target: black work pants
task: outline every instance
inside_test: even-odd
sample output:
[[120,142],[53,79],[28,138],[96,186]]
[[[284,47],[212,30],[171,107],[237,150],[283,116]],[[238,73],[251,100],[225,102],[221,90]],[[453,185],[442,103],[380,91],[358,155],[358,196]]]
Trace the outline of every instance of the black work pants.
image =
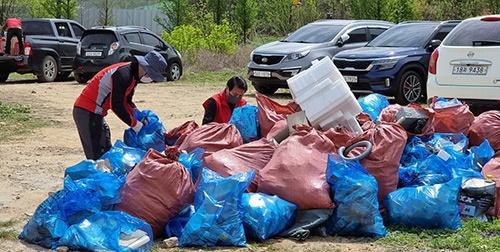
[[18,42],[19,54],[20,55],[22,55],[24,50],[23,46],[22,33],[22,29],[18,28],[9,28],[7,31],[5,54],[11,54],[10,49],[11,51],[11,40],[14,36],[17,37]]

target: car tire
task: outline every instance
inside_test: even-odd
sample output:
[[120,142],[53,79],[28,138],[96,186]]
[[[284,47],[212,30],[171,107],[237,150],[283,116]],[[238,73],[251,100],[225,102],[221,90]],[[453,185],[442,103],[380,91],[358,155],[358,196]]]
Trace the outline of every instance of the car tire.
[[10,73],[6,72],[0,72],[0,82],[2,83],[7,81],[5,80],[7,80]]
[[417,103],[423,99],[424,95],[425,85],[422,76],[413,70],[409,70],[404,72],[401,76],[398,81],[398,89],[395,95],[395,99],[397,104],[403,105],[407,105],[410,103]]
[[271,87],[256,83],[257,82],[252,82],[252,84],[256,90],[257,91],[262,94],[267,95],[271,95],[275,93],[278,89],[277,87]]
[[176,81],[180,79],[182,71],[181,66],[176,62],[171,62],[173,63],[169,63],[167,69],[167,80],[170,81]]
[[52,56],[48,55],[43,58],[42,63],[39,70],[37,74],[37,78],[39,82],[52,82],[56,79],[58,71],[58,66],[56,61]]
[[87,75],[75,72],[73,74],[76,81],[81,84],[86,84],[89,79],[89,77]]

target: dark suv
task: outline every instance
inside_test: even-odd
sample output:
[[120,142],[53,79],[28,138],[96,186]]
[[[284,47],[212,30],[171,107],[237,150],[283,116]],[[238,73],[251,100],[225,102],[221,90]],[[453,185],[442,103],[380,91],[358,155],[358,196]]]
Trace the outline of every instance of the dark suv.
[[144,27],[134,26],[128,26],[108,27],[94,27],[85,31],[82,36],[77,48],[77,54],[73,62],[74,78],[80,83],[85,83],[103,68],[118,62],[130,61],[134,55],[146,55],[150,50],[155,50],[162,54],[168,64],[167,70],[163,75],[170,81],[176,81],[182,76],[182,58],[179,52],[153,32]]
[[340,52],[333,57],[333,62],[339,70],[355,95],[359,95],[371,93],[378,93],[388,96],[394,96],[397,103],[404,105],[409,103],[422,101],[426,94],[427,71],[431,54],[446,36],[460,21],[444,21],[440,22],[420,21],[410,21],[400,23],[385,32],[370,42],[364,47]]
[[340,51],[364,46],[368,42],[381,34],[394,25],[394,23],[377,20],[348,20],[327,19],[323,20],[318,20],[301,27],[281,40],[268,43],[258,47],[251,54],[251,58],[248,64],[248,77],[257,91],[264,94],[271,94],[275,92],[280,88],[288,88],[287,79],[310,67],[313,61],[321,59],[326,56],[330,58]]

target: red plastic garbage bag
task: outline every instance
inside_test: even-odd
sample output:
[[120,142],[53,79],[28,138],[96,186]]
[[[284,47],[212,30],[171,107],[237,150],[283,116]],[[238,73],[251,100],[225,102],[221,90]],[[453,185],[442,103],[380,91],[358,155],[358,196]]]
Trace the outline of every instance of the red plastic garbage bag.
[[[245,172],[251,169],[255,170],[257,175],[271,159],[277,147],[276,143],[262,137],[262,139],[255,141],[230,149],[224,149],[213,153],[203,159],[203,166],[207,167],[224,177],[228,177],[236,174]],[[256,192],[258,180],[256,176],[247,189],[247,192]]]
[[330,187],[326,180],[326,170],[328,153],[336,150],[335,144],[326,136],[321,132],[309,126],[303,125],[295,125],[294,127],[297,131],[281,142],[268,164],[260,171],[257,191],[271,195],[276,195],[281,198],[297,205],[298,210],[334,208],[334,204],[330,196]]
[[243,141],[241,135],[235,125],[226,123],[219,123],[214,122],[203,125],[196,129],[187,136],[179,147],[180,150],[184,150],[189,153],[198,147],[203,148],[205,151],[202,158],[207,156],[217,151],[224,149],[230,149],[242,145]]
[[194,202],[195,188],[188,170],[182,164],[167,157],[153,149],[149,149],[146,155],[127,176],[126,181],[120,191],[121,203],[115,205],[114,209],[122,211],[139,218],[149,223],[152,227],[154,239],[165,235],[165,226],[168,221],[179,213],[186,207]]
[[300,110],[300,106],[293,101],[286,105],[282,105],[272,100],[266,96],[261,94],[257,94],[255,95],[258,108],[258,118],[260,129],[261,136],[268,136],[269,131],[272,129],[276,122],[281,120],[286,119],[286,115],[292,114]]
[[470,126],[471,126],[475,118],[473,113],[470,110],[468,105],[464,102],[460,105],[453,106],[441,108],[436,107],[436,102],[438,102],[438,97],[434,96],[429,106],[430,109],[435,112],[434,115],[433,126],[435,132],[444,133],[462,133],[466,136],[468,135]]
[[[366,122],[363,126],[364,131],[360,134],[351,139],[346,143],[346,147],[363,140],[367,140],[372,143],[372,152],[365,158],[360,160],[361,165],[377,180],[378,186],[378,194],[379,206],[382,211],[383,207],[383,201],[389,193],[397,189],[399,177],[398,175],[399,163],[408,138],[406,130],[401,125],[394,123],[384,123],[377,125],[373,122]],[[366,149],[362,147],[356,147],[346,155],[352,157],[358,156]]]
[[493,179],[496,183],[496,194],[494,208],[494,213],[488,213],[500,218],[500,152],[497,152],[483,167],[481,171],[481,172],[485,178],[486,178],[488,174],[489,174],[493,175]]
[[472,124],[468,135],[470,146],[478,146],[486,139],[488,140],[492,148],[496,151],[500,150],[500,110],[491,110],[482,113],[476,117]]
[[167,145],[174,146],[180,146],[186,137],[188,135],[196,129],[200,127],[199,126],[195,121],[191,120],[192,121],[188,121],[181,125],[168,131],[168,132],[164,133],[165,142]]

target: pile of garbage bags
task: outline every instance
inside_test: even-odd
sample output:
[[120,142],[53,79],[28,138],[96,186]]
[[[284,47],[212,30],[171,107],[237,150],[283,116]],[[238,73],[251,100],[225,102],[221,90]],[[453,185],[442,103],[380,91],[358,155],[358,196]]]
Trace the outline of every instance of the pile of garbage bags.
[[[363,110],[356,118],[364,132],[355,135],[343,126],[320,130],[306,123],[290,125],[286,117],[301,111],[300,106],[294,102],[282,105],[261,94],[256,94],[257,105],[248,105],[235,109],[229,123],[212,123],[200,126],[192,120],[167,131],[154,111],[146,110],[136,114],[135,118],[148,123],[137,134],[130,129],[125,130],[123,141],[119,140],[98,161],[86,160],[66,169],[63,189],[49,196],[37,209],[18,238],[51,249],[63,246],[79,250],[148,251],[156,238],[178,237],[178,246],[246,246],[247,239],[261,241],[274,237],[287,237],[305,241],[310,234],[381,237],[388,235],[385,226],[395,224],[421,228],[459,229],[464,218],[476,218],[487,221],[500,216],[500,198],[495,180],[500,179],[500,111],[489,111],[475,117],[464,102],[434,97],[427,108],[414,104],[403,106],[389,103],[384,96],[373,94],[358,100]],[[275,137],[285,131],[289,134],[278,142]]]

